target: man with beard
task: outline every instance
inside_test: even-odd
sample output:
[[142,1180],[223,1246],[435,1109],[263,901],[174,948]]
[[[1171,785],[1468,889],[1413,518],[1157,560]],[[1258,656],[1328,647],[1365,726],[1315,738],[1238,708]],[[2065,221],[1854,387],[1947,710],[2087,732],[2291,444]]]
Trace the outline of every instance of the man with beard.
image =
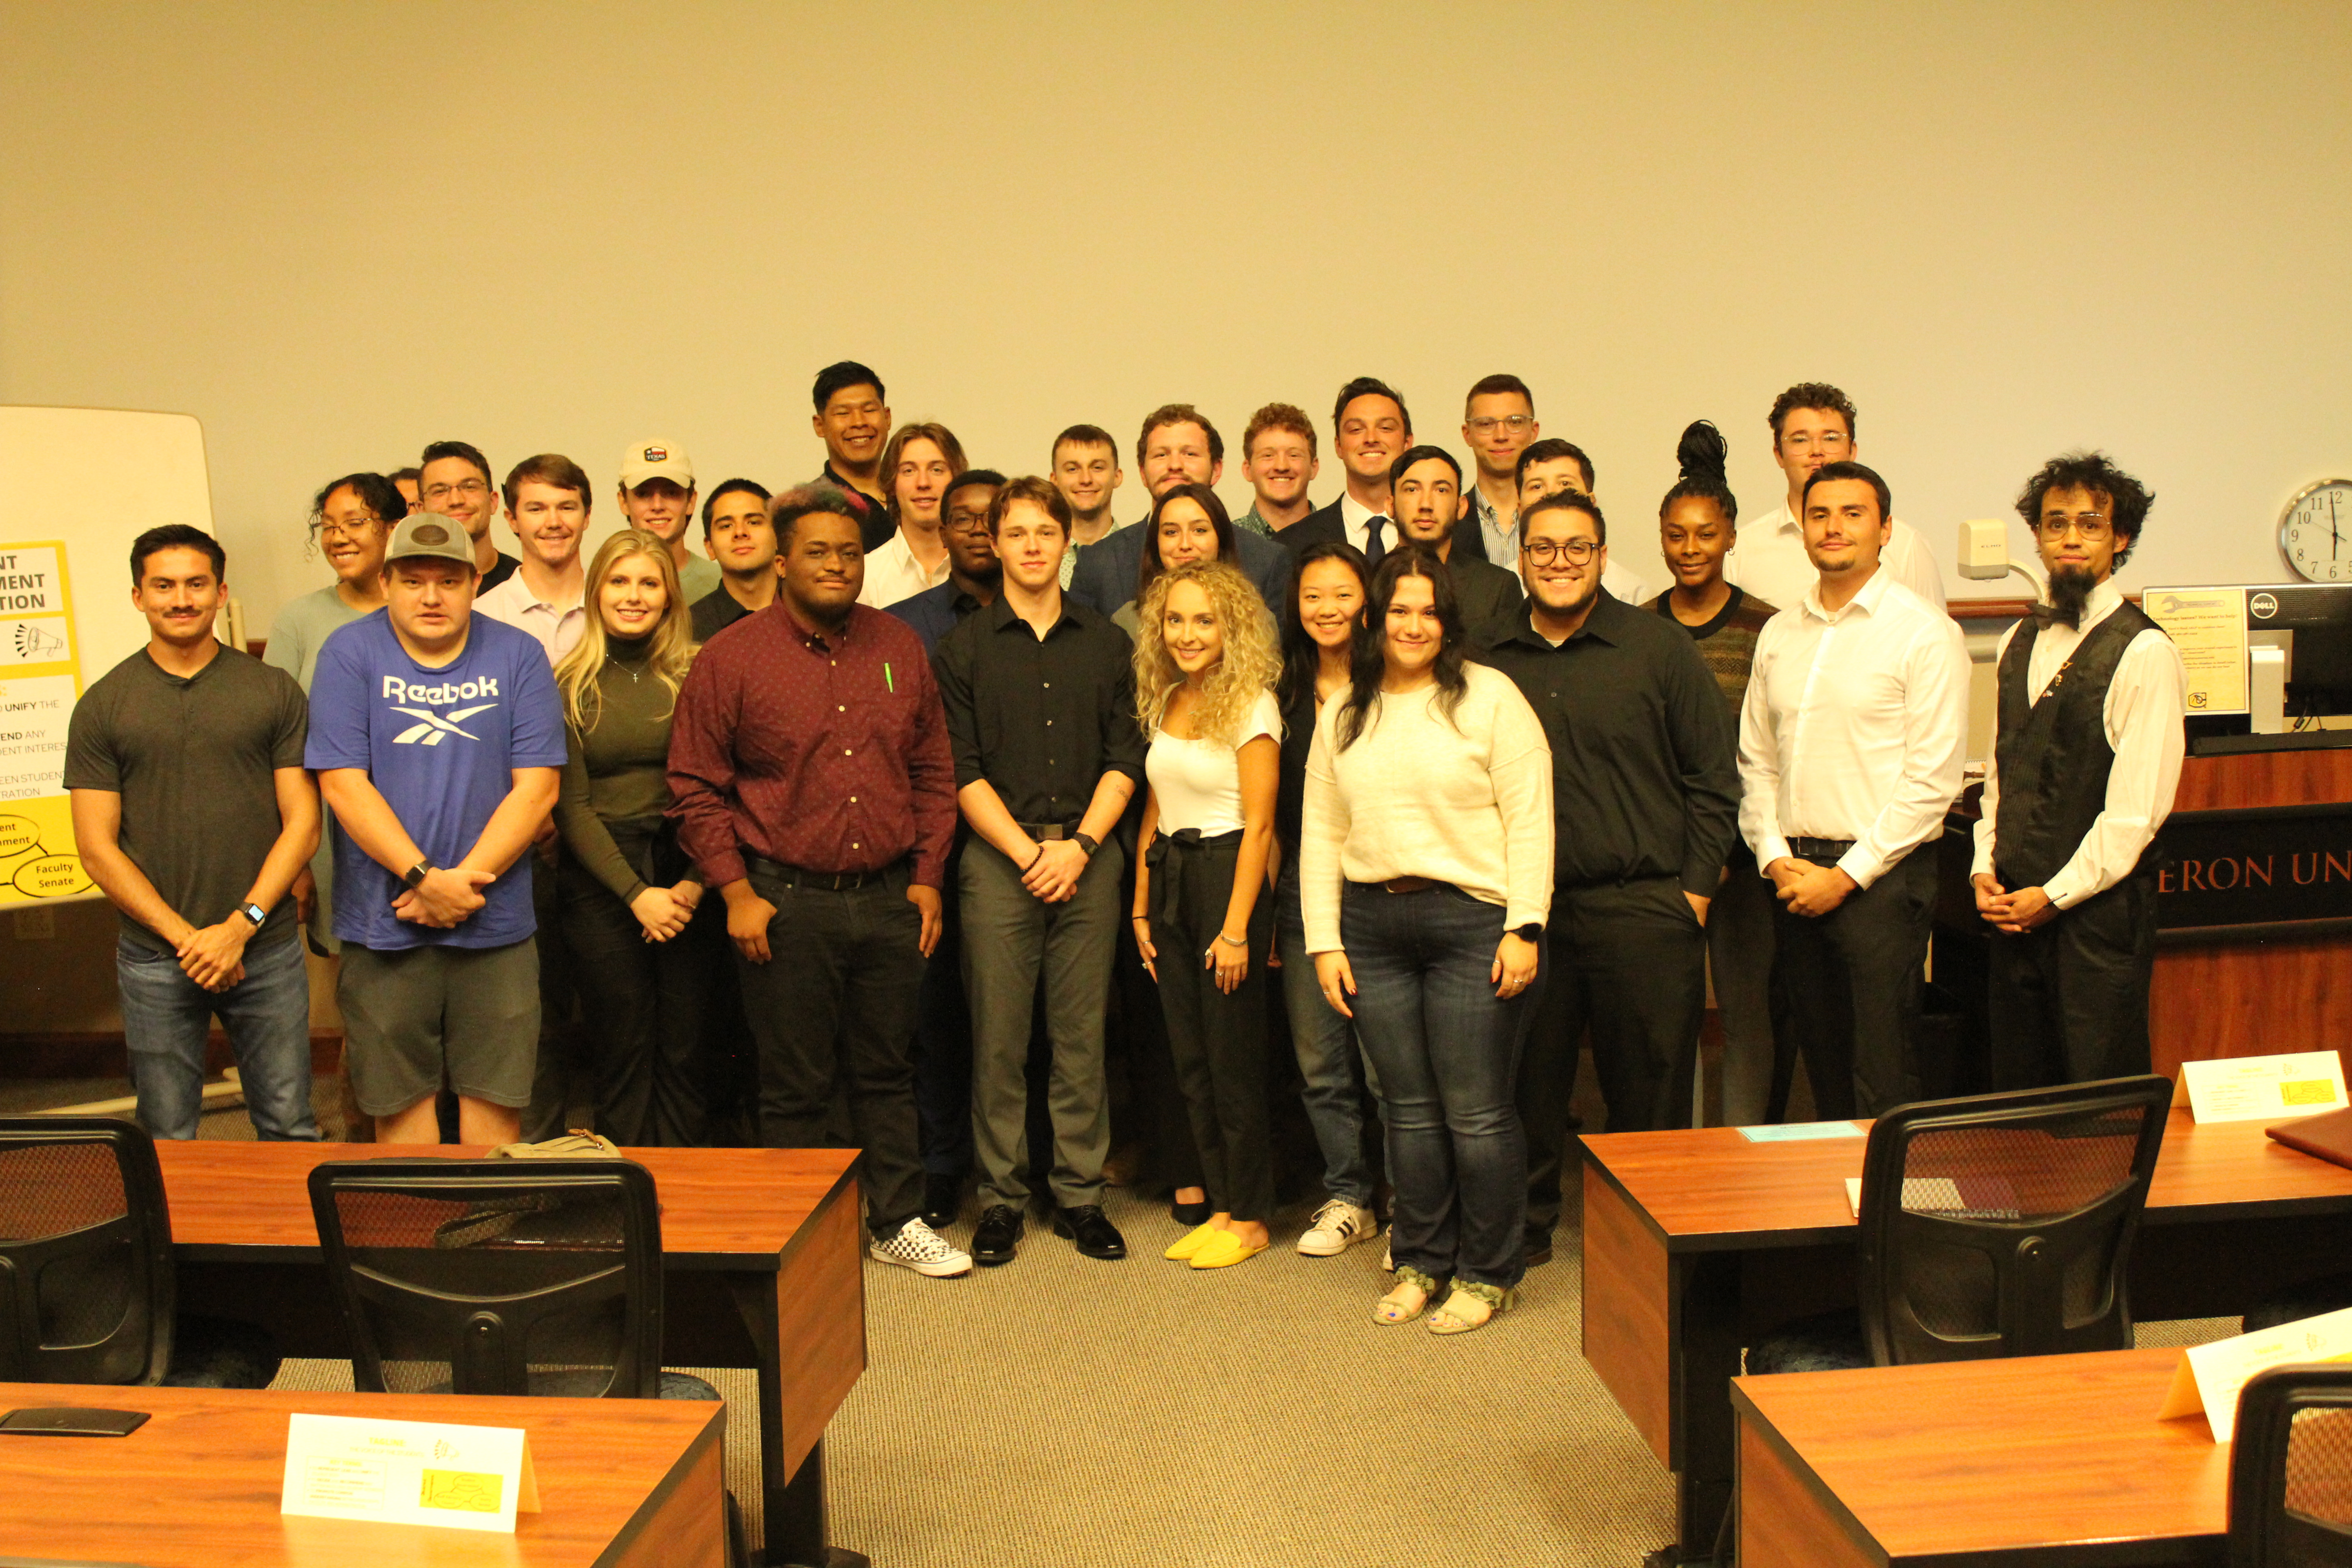
[[2156,930],[2156,872],[2145,853],[2171,808],[2183,760],[2185,668],[2168,636],[2119,594],[2111,578],[2137,544],[2153,496],[2103,454],[2073,453],[2052,460],[2031,479],[2017,501],[2050,575],[2050,605],[2004,635],[1998,656],[1998,738],[1984,788],[1972,875],[1978,910],[1995,930],[1989,987],[1994,1088],[2021,1089],[2148,1072],[2147,1001]]
[[[1159,408],[1145,418],[1136,452],[1146,488],[1155,501],[1166,491],[1186,482],[1215,486],[1223,474],[1223,442],[1213,426],[1191,404],[1171,404]],[[1118,528],[1080,552],[1068,586],[1071,596],[1108,616],[1135,597],[1147,528],[1139,523]],[[1278,615],[1287,594],[1289,554],[1285,549],[1253,530],[1235,533],[1237,565],[1257,588],[1270,610]]]
[[1515,680],[1543,723],[1550,749],[1556,819],[1554,882],[1540,993],[1521,1058],[1517,1098],[1528,1151],[1528,1262],[1546,1261],[1561,1205],[1560,1179],[1579,1049],[1588,1026],[1612,1132],[1687,1125],[1706,988],[1705,915],[1738,831],[1738,780],[1721,698],[1693,640],[1670,623],[1616,598],[1601,585],[1606,564],[1606,524],[1595,501],[1570,490],[1535,500],[1519,517],[1519,562],[1528,602],[1479,656]]
[[[1766,513],[1742,520],[1724,569],[1726,581],[1783,608],[1798,605],[1816,576],[1804,538],[1802,492],[1810,477],[1827,464],[1855,461],[1858,452],[1857,414],[1853,403],[1838,387],[1822,383],[1802,383],[1786,389],[1774,402],[1767,418],[1773,436],[1773,457],[1787,478],[1787,500]],[[1946,603],[1942,579],[1932,552],[1917,532],[1899,519],[1889,519],[1881,568],[1939,610]]]
[[1409,448],[1393,461],[1389,486],[1391,507],[1402,541],[1424,544],[1447,566],[1465,634],[1474,645],[1506,629],[1517,613],[1523,597],[1519,582],[1509,571],[1487,562],[1462,542],[1455,531],[1463,513],[1461,475],[1457,462],[1440,447],[1422,446]]
[[1937,884],[1935,844],[1962,781],[1970,665],[1958,625],[1881,565],[1891,533],[1891,495],[1882,477],[1860,464],[1837,461],[1814,471],[1802,491],[1804,545],[1817,574],[1800,600],[1777,614],[1759,636],[1740,728],[1741,830],[1776,893],[1774,989],[1806,1059],[1817,1112],[1827,1120],[1872,1115],[1920,1097],[1915,1039]]

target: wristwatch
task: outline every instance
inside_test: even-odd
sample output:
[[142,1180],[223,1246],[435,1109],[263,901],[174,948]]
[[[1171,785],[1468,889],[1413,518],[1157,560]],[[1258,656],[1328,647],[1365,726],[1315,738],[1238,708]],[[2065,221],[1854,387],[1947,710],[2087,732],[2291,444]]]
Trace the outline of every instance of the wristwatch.
[[237,906],[236,912],[247,919],[254,928],[258,929],[267,921],[268,912],[257,903],[247,902]]
[[1081,831],[1072,833],[1072,837],[1090,860],[1100,848],[1098,840]]
[[401,877],[405,888],[413,890],[418,888],[425,876],[430,872],[441,868],[428,857],[421,859]]
[[1545,928],[1541,923],[1529,922],[1513,929],[1511,933],[1531,943],[1539,942],[1543,935]]

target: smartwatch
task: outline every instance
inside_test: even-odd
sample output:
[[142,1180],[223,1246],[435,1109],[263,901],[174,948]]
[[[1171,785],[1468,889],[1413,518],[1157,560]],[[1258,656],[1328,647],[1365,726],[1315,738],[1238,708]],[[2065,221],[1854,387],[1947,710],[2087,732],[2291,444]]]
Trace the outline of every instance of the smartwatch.
[[1099,841],[1081,831],[1072,833],[1072,837],[1090,860],[1099,849]]
[[237,906],[236,912],[243,916],[254,927],[257,929],[264,925],[268,917],[267,911],[256,902],[247,902]]
[[1513,929],[1511,933],[1531,943],[1538,942],[1541,940],[1545,928],[1541,923],[1529,922]]
[[401,879],[406,888],[413,890],[418,888],[425,876],[430,872],[441,868],[427,857],[421,859],[402,876]]

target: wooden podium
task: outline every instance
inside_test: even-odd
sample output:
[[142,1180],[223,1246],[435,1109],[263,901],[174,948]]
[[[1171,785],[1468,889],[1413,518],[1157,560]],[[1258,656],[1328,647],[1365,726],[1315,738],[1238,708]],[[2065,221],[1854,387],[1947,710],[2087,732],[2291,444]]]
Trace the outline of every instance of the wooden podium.
[[2268,751],[2185,759],[2174,814],[2157,841],[2167,855],[2159,883],[2160,936],[2149,1001],[2152,1068],[2169,1077],[2183,1060],[2352,1046],[2352,919],[2329,918],[2329,908],[2352,910],[2352,748]]

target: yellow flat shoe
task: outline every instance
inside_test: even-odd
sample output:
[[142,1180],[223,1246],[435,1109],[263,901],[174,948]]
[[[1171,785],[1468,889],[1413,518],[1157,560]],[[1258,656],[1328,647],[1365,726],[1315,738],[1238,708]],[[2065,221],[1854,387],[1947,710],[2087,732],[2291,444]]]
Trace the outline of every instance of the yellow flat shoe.
[[1265,1249],[1266,1243],[1254,1246],[1244,1243],[1235,1233],[1219,1230],[1213,1238],[1192,1256],[1189,1266],[1194,1269],[1219,1268],[1240,1263]]
[[1216,1237],[1227,1234],[1212,1223],[1203,1223],[1165,1249],[1162,1255],[1168,1260],[1183,1261],[1191,1258]]

